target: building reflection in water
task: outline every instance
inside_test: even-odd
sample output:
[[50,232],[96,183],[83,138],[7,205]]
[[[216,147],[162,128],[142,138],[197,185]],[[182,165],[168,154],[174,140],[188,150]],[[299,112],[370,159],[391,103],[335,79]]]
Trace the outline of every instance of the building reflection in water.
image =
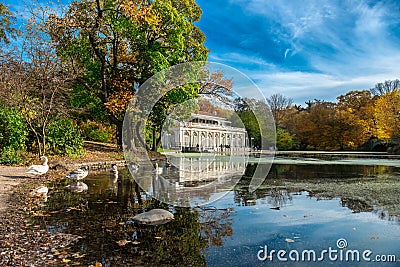
[[245,171],[247,163],[247,157],[239,156],[213,156],[188,157],[170,157],[169,160],[172,166],[168,167],[159,163],[155,167],[153,166],[142,166],[134,176],[139,185],[149,194],[161,201],[175,205],[188,206],[210,202],[219,198],[227,192],[233,189],[234,185],[240,180]]

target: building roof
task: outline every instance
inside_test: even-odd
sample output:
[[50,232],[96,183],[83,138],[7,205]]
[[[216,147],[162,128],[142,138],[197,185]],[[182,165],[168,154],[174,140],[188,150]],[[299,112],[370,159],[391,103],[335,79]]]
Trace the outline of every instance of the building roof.
[[207,119],[211,119],[219,121],[223,121],[225,122],[232,123],[226,118],[222,117],[206,112],[199,111],[198,113],[194,114],[192,114],[192,118],[198,118]]

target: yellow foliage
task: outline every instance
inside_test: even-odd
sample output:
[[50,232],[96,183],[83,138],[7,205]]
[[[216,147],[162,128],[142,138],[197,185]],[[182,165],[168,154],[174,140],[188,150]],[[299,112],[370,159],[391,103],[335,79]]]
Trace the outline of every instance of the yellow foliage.
[[374,111],[374,118],[376,122],[376,137],[383,139],[388,139],[395,136],[400,136],[400,91],[396,89],[395,91],[389,92],[382,96],[375,102]]
[[105,106],[109,112],[110,112],[117,115],[117,114],[124,113],[131,100],[133,96],[133,92],[126,90],[120,90],[122,91],[118,91],[111,94],[108,99],[109,99],[105,104]]

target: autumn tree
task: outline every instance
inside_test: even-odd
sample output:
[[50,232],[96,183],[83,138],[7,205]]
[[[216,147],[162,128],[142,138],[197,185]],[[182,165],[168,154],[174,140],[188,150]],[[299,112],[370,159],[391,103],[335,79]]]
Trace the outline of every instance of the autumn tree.
[[201,98],[198,100],[199,110],[200,111],[210,114],[213,114],[217,112],[215,105],[214,105],[206,98]]
[[232,107],[234,99],[233,98],[233,94],[232,90],[233,86],[233,80],[225,77],[223,72],[220,71],[212,72],[206,69],[204,69],[203,79],[200,84],[199,89],[199,95],[203,97],[211,99],[224,105]]
[[[0,3],[0,43],[7,44],[9,44],[11,38],[15,37],[18,32],[17,28],[12,27],[15,25],[16,19],[14,15],[8,8],[4,3]],[[1,52],[1,48],[0,46],[0,50]]]
[[9,54],[1,66],[1,75],[0,82],[3,101],[9,106],[18,109],[25,120],[34,136],[39,155],[46,155],[47,143],[47,130],[50,123],[55,119],[68,112],[68,104],[70,83],[74,77],[64,72],[65,66],[57,55],[53,45],[50,41],[45,25],[47,10],[39,7],[33,10],[30,18],[27,22],[23,35],[23,44],[19,49],[18,53]]
[[[71,71],[78,76],[77,80],[84,88],[97,96],[107,111],[110,122],[116,125],[118,145],[122,145],[122,129],[124,113],[130,100],[140,86],[155,73],[170,66],[183,62],[206,60],[208,51],[203,45],[205,38],[203,34],[194,23],[200,19],[202,9],[192,0],[160,1],[124,0],[116,2],[109,0],[88,0],[71,3],[67,12],[61,16],[53,15],[48,23],[52,28],[52,38],[57,44],[58,53],[66,60],[70,61],[72,67]],[[164,111],[171,99],[165,97],[159,104],[158,111]],[[151,126],[160,126],[162,122],[155,118]]]
[[400,92],[399,88],[394,90],[386,93],[376,100],[374,108],[374,116],[376,120],[376,127],[377,129],[376,136],[381,139],[388,139],[400,136]]
[[345,147],[353,149],[357,148],[364,144],[369,139],[374,136],[376,131],[373,108],[374,104],[374,101],[369,90],[361,90],[359,91],[351,91],[338,97],[337,110],[337,118],[340,123],[348,125],[346,132],[344,134],[343,132]]

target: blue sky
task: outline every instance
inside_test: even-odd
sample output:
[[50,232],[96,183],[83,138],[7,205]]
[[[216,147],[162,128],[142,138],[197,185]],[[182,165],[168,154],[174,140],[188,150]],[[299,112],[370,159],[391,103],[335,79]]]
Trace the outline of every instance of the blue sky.
[[351,90],[368,89],[385,80],[400,78],[400,4],[395,1],[331,0],[301,1],[283,0],[197,0],[204,13],[198,25],[206,35],[206,46],[210,49],[209,60],[226,64],[238,69],[250,77],[259,87],[266,97],[278,92],[292,98],[295,103],[304,105],[305,101],[316,98],[335,102],[336,97]]
[[[196,0],[204,12],[201,21],[197,24],[206,36],[206,45],[210,50],[209,61],[224,63],[239,70],[250,77],[259,87],[266,97],[278,92],[293,99],[295,103],[304,105],[304,101],[316,99],[335,101],[336,97],[351,90],[369,89],[379,82],[400,77],[400,4],[396,0],[380,1],[353,0]],[[13,5],[13,9],[22,12],[23,2],[10,0],[5,0],[7,4]]]

